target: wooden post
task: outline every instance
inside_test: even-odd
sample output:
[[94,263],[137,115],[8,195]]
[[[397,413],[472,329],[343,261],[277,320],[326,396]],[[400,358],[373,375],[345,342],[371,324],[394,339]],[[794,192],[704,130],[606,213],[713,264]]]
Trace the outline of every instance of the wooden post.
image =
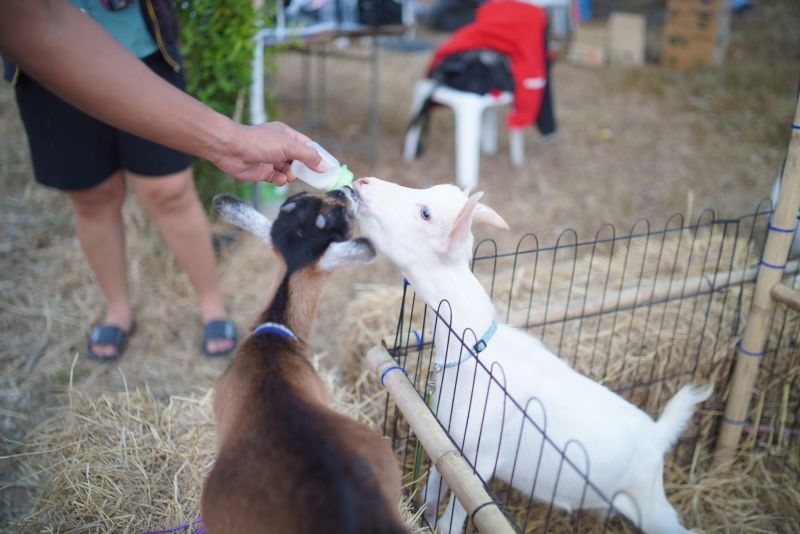
[[772,288],[771,295],[774,300],[787,306],[796,311],[800,311],[800,292],[782,283],[779,283]]
[[458,450],[443,430],[430,410],[399,367],[383,347],[373,347],[367,354],[368,362],[382,380],[389,393],[411,426],[434,464],[469,515],[480,532],[486,534],[514,534],[515,530],[509,523],[506,517],[486,491],[481,482],[464,460]]
[[772,295],[772,289],[781,282],[793,237],[800,201],[800,101],[798,101],[778,199],[770,225],[746,325],[741,339],[737,346],[737,356],[734,373],[714,457],[714,465],[727,467],[734,460],[736,450],[747,416],[759,365],[767,343],[770,324],[775,305]]

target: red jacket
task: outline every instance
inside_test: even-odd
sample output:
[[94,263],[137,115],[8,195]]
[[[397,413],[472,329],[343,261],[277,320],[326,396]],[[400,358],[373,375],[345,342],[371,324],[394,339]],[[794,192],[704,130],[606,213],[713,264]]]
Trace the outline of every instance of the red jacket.
[[429,71],[445,57],[453,53],[478,48],[488,48],[505,54],[511,62],[511,73],[515,82],[513,111],[508,118],[508,127],[515,128],[527,126],[534,122],[539,114],[546,78],[546,64],[545,35],[547,19],[545,10],[533,5],[512,0],[492,0],[483,4],[477,9],[475,21],[454,32],[450,38],[437,48],[428,67]]

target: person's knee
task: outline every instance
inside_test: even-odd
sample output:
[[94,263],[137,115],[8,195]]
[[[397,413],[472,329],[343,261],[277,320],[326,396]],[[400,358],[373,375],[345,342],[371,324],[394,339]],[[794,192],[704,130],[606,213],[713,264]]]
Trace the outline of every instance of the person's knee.
[[174,213],[185,212],[198,202],[191,175],[180,173],[182,175],[165,178],[154,178],[144,187],[137,188],[137,193],[143,205],[155,216]]
[[76,214],[81,217],[96,217],[108,213],[119,212],[122,206],[125,196],[125,185],[121,175],[114,174],[112,177],[97,185],[86,189],[68,192]]

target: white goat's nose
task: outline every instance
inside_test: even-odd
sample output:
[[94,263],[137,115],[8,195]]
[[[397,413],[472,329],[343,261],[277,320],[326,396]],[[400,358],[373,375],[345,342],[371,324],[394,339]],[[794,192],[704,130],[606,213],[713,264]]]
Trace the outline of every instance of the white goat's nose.
[[369,182],[370,181],[366,178],[361,178],[357,180],[356,179],[355,185],[360,187],[361,186],[367,185]]

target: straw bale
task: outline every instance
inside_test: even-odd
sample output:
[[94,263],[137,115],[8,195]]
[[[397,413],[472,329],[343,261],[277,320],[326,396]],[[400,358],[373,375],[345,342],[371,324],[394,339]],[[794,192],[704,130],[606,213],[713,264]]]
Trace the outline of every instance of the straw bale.
[[[46,531],[69,532],[137,532],[167,528],[191,521],[199,515],[199,501],[204,479],[213,464],[215,443],[211,404],[212,390],[202,390],[182,396],[157,397],[147,389],[104,394],[96,398],[71,388],[68,405],[61,408],[31,431],[24,451],[15,458],[24,463],[25,477],[41,485],[32,511],[13,527],[21,532]],[[357,397],[350,388],[337,387],[334,373],[322,372],[322,376],[332,389],[338,410],[368,424],[372,424],[363,407],[375,403],[375,399]],[[427,532],[418,526],[419,519],[407,500],[400,504],[404,517],[415,533]],[[317,355],[312,361],[320,369],[325,356]]]
[[[760,450],[744,447],[732,468],[728,470],[717,470],[704,467],[710,465],[709,456],[699,455],[688,465],[668,459],[665,466],[665,490],[669,500],[678,512],[685,526],[700,534],[723,533],[792,533],[800,531],[800,486],[796,483],[800,469],[800,455],[779,450]],[[606,524],[606,511],[585,510],[568,513],[535,500],[529,512],[529,497],[511,488],[500,480],[492,480],[489,487],[503,508],[518,525],[525,525],[524,533],[551,532],[555,534],[576,532],[585,533],[613,532],[631,534],[635,532],[629,523],[618,517],[611,517]],[[408,440],[397,455],[404,463],[404,471],[407,480],[411,480],[416,467],[422,465],[418,483],[422,494],[429,464],[428,456],[423,454],[418,462],[415,457],[416,440]],[[440,512],[444,511],[446,500],[440,504]]]
[[26,454],[30,459],[27,469],[40,485],[33,510],[15,526],[19,531],[100,532],[136,532],[165,528],[189,521],[197,516],[203,480],[213,461],[214,434],[210,404],[211,391],[159,400],[146,390],[103,395],[96,399],[77,391],[71,391],[69,405],[31,431]]
[[374,346],[381,343],[382,338],[393,335],[397,326],[397,318],[402,298],[402,288],[398,285],[391,286],[374,284],[369,286],[360,286],[356,292],[355,298],[347,305],[344,315],[342,326],[344,333],[342,344],[343,351],[339,365],[344,378],[360,375],[363,367],[362,363],[367,351]]

